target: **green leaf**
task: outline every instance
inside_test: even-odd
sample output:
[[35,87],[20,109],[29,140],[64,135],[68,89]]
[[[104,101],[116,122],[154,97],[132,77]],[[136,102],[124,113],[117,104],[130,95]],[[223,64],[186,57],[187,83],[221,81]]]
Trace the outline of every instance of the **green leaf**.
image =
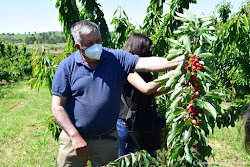
[[171,123],[175,117],[176,115],[172,113],[167,117],[166,124],[167,124]]
[[173,102],[170,107],[170,110],[172,108],[176,108],[179,104],[180,100],[181,102],[182,96],[180,96],[176,98]]
[[[168,57],[167,55],[167,59],[170,59],[170,57],[175,56],[179,55],[184,53],[184,49],[171,49],[169,52]],[[170,55],[171,55],[172,56],[170,56]]]
[[172,123],[172,127],[168,134],[167,141],[167,145],[168,147],[174,138],[176,134],[177,130],[177,124],[178,123],[174,122]]
[[170,45],[174,45],[172,46],[177,45],[183,47],[183,45],[176,40],[169,38],[166,39],[170,42]]
[[191,52],[191,41],[189,37],[190,36],[185,35],[184,40],[184,45],[186,49],[190,52]]
[[204,108],[208,111],[209,111],[211,115],[212,115],[215,120],[216,120],[217,114],[216,109],[208,102],[204,102]]
[[215,27],[211,26],[207,27],[209,28],[203,28],[203,30],[212,31],[216,30],[215,29]]
[[148,167],[149,165],[149,161],[146,156],[145,154],[142,154],[144,162],[145,167]]
[[213,22],[209,20],[205,22],[201,25],[202,28],[207,26],[211,24],[212,22],[213,24]]
[[213,73],[214,72],[212,68],[208,66],[202,66],[205,68],[206,72]]
[[192,160],[193,158],[191,154],[190,155],[190,151],[188,145],[189,144],[186,144],[184,149],[185,151],[185,159],[191,164],[192,164]]
[[217,39],[217,37],[216,36],[212,36],[209,34],[202,33],[204,34],[201,34],[209,40],[209,44],[211,40],[212,43],[212,41],[216,41]]
[[212,81],[216,80],[212,77],[212,76],[205,72],[204,71],[204,76],[205,74],[206,78],[208,78]]
[[248,19],[245,13],[243,16],[243,19],[245,26],[244,26],[247,32],[249,31],[249,24]]
[[215,100],[212,99],[208,101],[215,107],[216,111],[222,114],[226,113],[225,112],[223,109]]
[[171,86],[171,85],[177,81],[175,80],[174,76],[171,76],[167,82],[166,83],[165,87],[167,87],[167,88]]
[[167,75],[163,75],[161,76],[160,76],[156,79],[152,81],[157,82],[163,83],[161,82],[167,82],[171,76]]
[[125,163],[127,167],[130,165],[130,161],[126,156],[125,158]]
[[132,164],[134,164],[136,160],[135,154],[134,153],[130,153],[132,161]]
[[202,71],[197,70],[197,75],[200,79],[201,80],[205,80],[205,76],[204,73],[200,72]]
[[200,47],[196,49],[194,53],[195,56],[199,56],[201,51],[201,47]]
[[189,21],[191,21],[195,23],[196,21],[196,19],[195,14],[184,8],[183,7],[183,12],[186,17]]
[[173,90],[175,91],[171,94],[170,99],[171,100],[172,100],[182,92],[182,88],[178,88],[180,89]]
[[201,108],[205,107],[204,106],[204,102],[200,100],[197,100],[196,105],[200,107]]
[[198,129],[199,131],[200,129],[200,134],[202,139],[207,146],[208,144],[208,136],[207,138],[204,131],[202,128]]
[[205,53],[202,53],[198,55],[202,57],[207,57],[212,56],[212,53],[207,53],[209,52]]
[[192,127],[190,125],[189,128],[188,126],[184,132],[184,136],[183,139],[184,143],[187,143],[187,139],[191,136]]

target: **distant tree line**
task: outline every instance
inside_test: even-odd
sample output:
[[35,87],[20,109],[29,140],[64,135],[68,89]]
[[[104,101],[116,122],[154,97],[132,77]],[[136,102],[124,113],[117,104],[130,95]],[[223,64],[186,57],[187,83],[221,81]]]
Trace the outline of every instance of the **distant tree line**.
[[66,41],[66,40],[64,36],[62,36],[56,35],[54,31],[53,34],[50,32],[48,33],[39,33],[39,37],[35,37],[32,33],[32,36],[30,37],[26,37],[25,39],[25,43],[28,44],[32,44],[36,41],[37,44],[47,43],[48,44],[65,43]]
[[[34,34],[29,33],[31,32],[26,33],[25,31],[25,35],[23,34],[25,36],[27,36],[24,41],[19,37],[19,38],[14,36],[16,35],[13,33],[1,33],[6,37],[1,37],[3,41],[11,43],[20,43],[25,42],[27,44],[33,44],[35,40],[37,42],[35,43],[41,44],[45,44],[45,43],[49,44],[64,43],[66,42],[65,37],[62,31],[61,34],[59,34],[55,32],[50,32],[38,33],[34,32]],[[20,34],[19,32],[18,34]],[[7,38],[6,36],[7,34]],[[31,35],[28,35],[29,34]],[[35,34],[37,35],[34,35]]]

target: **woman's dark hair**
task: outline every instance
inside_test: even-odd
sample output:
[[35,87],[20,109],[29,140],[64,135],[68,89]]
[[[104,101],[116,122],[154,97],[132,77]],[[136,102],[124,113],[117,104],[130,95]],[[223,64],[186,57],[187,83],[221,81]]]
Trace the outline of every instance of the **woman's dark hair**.
[[139,55],[141,57],[145,57],[150,56],[153,54],[150,52],[150,48],[152,44],[152,42],[150,38],[142,34],[136,33],[130,34],[124,46],[123,50],[124,50],[133,54]]
[[245,149],[249,155],[250,153],[250,104],[248,104],[248,110],[246,114],[245,130],[245,138],[244,143]]

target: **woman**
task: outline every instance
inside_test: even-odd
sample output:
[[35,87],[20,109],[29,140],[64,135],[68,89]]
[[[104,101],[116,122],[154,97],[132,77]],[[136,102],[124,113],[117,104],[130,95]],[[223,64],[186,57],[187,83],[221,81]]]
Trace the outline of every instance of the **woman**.
[[[127,78],[127,82],[124,84],[122,97],[123,96],[126,103],[121,102],[121,108],[119,118],[117,122],[117,129],[119,134],[120,140],[120,146],[118,155],[119,157],[128,154],[129,152],[133,152],[137,149],[135,144],[128,131],[134,130],[138,130],[151,131],[154,124],[155,119],[156,115],[156,110],[157,106],[155,101],[154,94],[159,95],[165,92],[156,92],[157,90],[163,83],[152,82],[152,73],[138,73],[134,72],[129,74]],[[149,38],[142,34],[135,33],[130,35],[125,43],[124,50],[130,52],[130,53],[139,55],[141,57],[147,57],[152,55],[150,49],[152,42]],[[136,110],[136,118],[134,122],[133,118],[126,119],[128,112],[128,107],[132,108],[132,110]],[[151,155],[151,156],[156,158],[156,150],[147,150]],[[170,72],[164,75],[172,76],[173,72]]]

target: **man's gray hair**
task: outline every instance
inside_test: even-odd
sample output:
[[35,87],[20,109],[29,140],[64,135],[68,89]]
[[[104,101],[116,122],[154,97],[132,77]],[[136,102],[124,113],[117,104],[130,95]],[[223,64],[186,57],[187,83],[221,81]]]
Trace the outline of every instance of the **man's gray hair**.
[[75,42],[76,43],[80,45],[81,45],[82,40],[80,36],[80,35],[85,34],[89,34],[89,33],[98,31],[101,36],[100,31],[98,27],[95,23],[88,20],[82,20],[77,22],[72,25],[70,30]]

